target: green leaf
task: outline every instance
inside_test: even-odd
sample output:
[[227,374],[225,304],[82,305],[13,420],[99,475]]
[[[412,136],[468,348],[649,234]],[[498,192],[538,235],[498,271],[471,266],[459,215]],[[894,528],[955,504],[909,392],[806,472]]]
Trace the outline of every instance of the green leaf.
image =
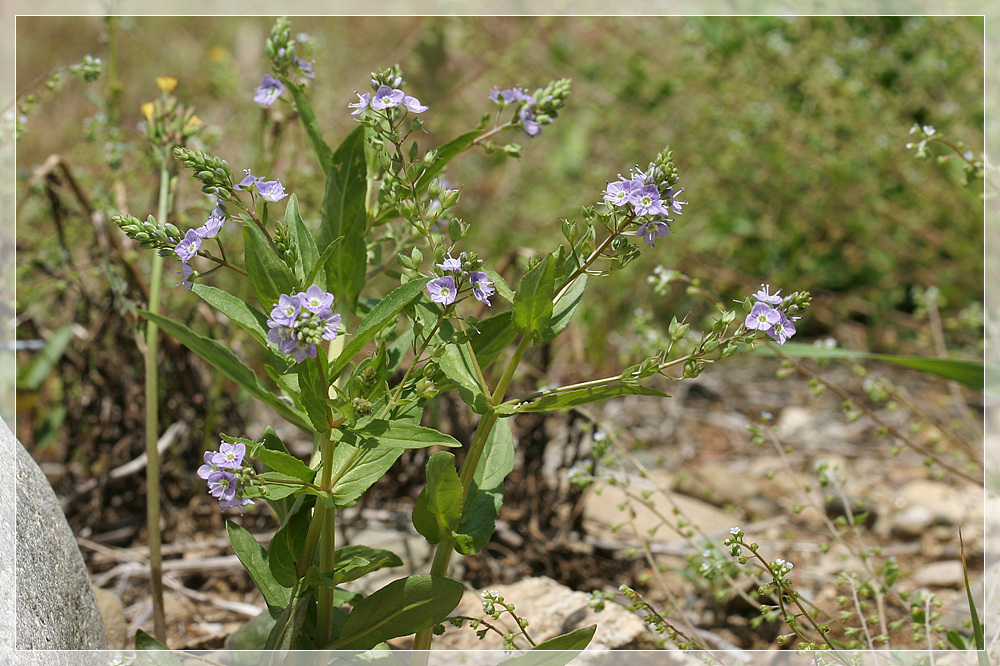
[[435,445],[451,447],[457,447],[461,444],[451,436],[428,427],[397,421],[373,420],[354,430],[343,429],[341,441],[359,449],[394,448],[401,449],[422,448]]
[[231,634],[226,640],[227,649],[238,650],[263,650],[269,635],[277,621],[268,613],[262,613],[255,617]]
[[[973,389],[983,390],[986,376],[983,363],[977,361],[916,356],[906,356],[874,353],[836,348],[832,349],[801,343],[789,343],[780,346],[780,352],[786,356],[809,358],[867,358],[887,362],[959,382]],[[764,344],[755,350],[762,355],[776,355],[775,351]]]
[[322,221],[316,245],[326,248],[334,239],[343,236],[344,240],[336,246],[326,263],[328,291],[332,292],[339,301],[354,310],[357,306],[358,296],[365,283],[367,266],[367,249],[365,239],[367,217],[365,198],[367,186],[364,150],[364,127],[359,125],[345,139],[334,155],[327,173],[326,190],[321,209]]
[[144,666],[184,666],[184,662],[165,645],[161,643],[140,629],[137,629],[135,637],[135,648],[138,652],[137,657],[138,662]]
[[509,421],[505,420],[497,420],[484,447],[484,452],[474,473],[472,484],[460,522],[453,535],[456,541],[456,549],[463,554],[474,554],[486,546],[495,530],[495,522],[501,510],[504,498],[504,479],[513,470],[515,449]]
[[312,482],[315,477],[316,472],[299,459],[286,452],[271,450],[262,446],[258,446],[252,452],[250,456],[275,471],[306,482]]
[[304,624],[312,601],[313,589],[308,589],[301,596],[292,598],[288,605],[277,619],[265,645],[265,650],[287,650],[294,646]]
[[[296,370],[299,380],[300,391],[296,401],[299,407],[305,411],[316,432],[323,433],[327,432],[331,429],[328,419],[328,408],[324,399],[328,394],[328,386],[323,382],[316,364],[312,358],[297,364]],[[322,357],[318,362],[323,362]]]
[[309,492],[310,488],[300,483],[297,478],[277,472],[266,472],[257,476],[263,483],[263,488],[259,485],[245,486],[242,491],[245,497],[252,499],[263,498],[269,501],[278,501],[293,495]]
[[227,521],[226,526],[229,539],[235,553],[249,574],[264,598],[270,612],[275,615],[288,605],[292,593],[288,588],[281,585],[275,580],[268,566],[268,553],[246,529],[231,521]]
[[462,516],[461,506],[462,494],[462,486],[455,465],[455,456],[448,452],[437,452],[428,459],[426,466],[426,485],[418,496],[412,514],[412,521],[415,528],[431,544],[437,544],[441,539],[442,534],[450,534],[457,526]]
[[[396,567],[404,565],[402,561],[395,553],[390,551],[358,544],[339,547],[336,551],[335,585],[345,582],[349,582],[376,570],[386,567]],[[341,562],[356,562],[360,560],[367,564],[349,567],[341,566]]]
[[460,602],[464,589],[461,583],[447,578],[429,575],[413,575],[390,583],[357,603],[341,630],[340,638],[327,649],[364,650],[389,639],[417,632],[430,627],[444,619]]
[[505,666],[563,666],[569,663],[579,655],[589,644],[596,632],[597,625],[591,625],[545,641],[537,645],[527,652],[504,661]]
[[336,446],[331,462],[332,475],[334,480],[332,495],[334,508],[341,509],[353,506],[367,489],[382,477],[403,452],[402,448],[357,448],[342,441]]
[[[300,214],[296,195],[292,194],[289,198],[285,211],[284,224],[294,240],[297,254],[297,260],[295,264],[295,274],[304,289],[315,283],[322,289],[326,291],[326,276],[324,268],[318,264],[319,256],[317,245],[313,236],[305,225]],[[311,276],[311,283],[306,283],[306,276]],[[318,271],[313,270],[318,267]]]
[[327,282],[325,265],[344,238],[344,236],[339,236],[328,243],[322,254],[319,255],[314,265],[303,282],[304,285],[310,285],[316,282],[317,277],[321,274],[324,286]]
[[254,397],[273,409],[284,418],[308,433],[316,432],[303,413],[291,407],[278,397],[262,388],[255,373],[245,364],[237,358],[229,348],[214,340],[201,336],[182,324],[153,313],[140,310],[140,315],[158,324],[161,328],[222,373],[226,375]]
[[295,513],[291,515],[277,531],[271,541],[268,551],[268,567],[274,579],[278,584],[291,589],[298,580],[298,566],[304,547],[307,533],[311,520],[311,514],[312,502],[304,502]]
[[17,390],[37,391],[51,374],[73,336],[72,325],[65,325],[54,333],[46,342],[41,351],[32,357],[30,362],[17,373],[16,384]]
[[245,266],[254,293],[263,310],[270,311],[277,302],[281,294],[296,294],[299,290],[299,284],[288,265],[278,257],[261,230],[255,224],[251,223],[243,226]]
[[517,336],[517,331],[512,322],[513,311],[507,311],[481,321],[476,324],[476,331],[469,337],[480,368],[485,369],[492,365],[509,346]]
[[464,344],[450,344],[445,346],[444,350],[438,360],[439,367],[449,379],[457,385],[462,399],[467,404],[478,414],[485,414],[489,407],[489,400],[482,385],[471,353],[468,346]]
[[542,333],[542,339],[547,340],[554,338],[566,328],[573,316],[581,300],[585,290],[588,276],[584,274],[578,277],[569,288],[553,305],[552,317]]
[[658,390],[638,385],[618,384],[605,385],[562,392],[543,396],[530,402],[514,407],[513,412],[546,412],[599,401],[624,395],[640,395],[647,396],[668,397],[670,396]]
[[555,268],[551,255],[547,256],[528,272],[522,279],[514,298],[513,307],[513,323],[518,332],[538,338],[548,325],[553,311],[553,300]]
[[514,299],[514,292],[510,288],[503,277],[498,273],[490,268],[483,266],[480,270],[486,272],[490,279],[494,284],[497,293],[501,298],[510,303],[512,303]]
[[432,278],[422,278],[407,282],[396,288],[381,300],[362,320],[350,341],[330,367],[328,374],[332,381],[338,376],[341,371],[372,338],[387,325],[393,322],[401,310],[422,292],[427,283]]
[[297,111],[312,145],[324,174],[328,174],[334,159],[333,153],[322,137],[321,129],[303,88],[281,75],[282,82],[291,91]]
[[195,283],[190,289],[207,303],[227,317],[246,331],[256,340],[264,346],[268,346],[267,336],[268,328],[267,323],[268,317],[262,312],[251,306],[244,301],[221,289],[202,283]]

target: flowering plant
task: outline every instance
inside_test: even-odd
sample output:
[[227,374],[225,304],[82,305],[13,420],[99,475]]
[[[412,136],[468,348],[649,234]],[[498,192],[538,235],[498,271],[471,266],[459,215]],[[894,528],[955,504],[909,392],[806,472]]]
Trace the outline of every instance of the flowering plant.
[[[335,150],[326,143],[309,102],[308,86],[314,79],[313,63],[300,59],[287,20],[278,20],[266,46],[273,66],[252,98],[266,108],[284,100],[296,108],[327,184],[318,218],[305,213],[282,182],[255,176],[249,168],[239,180],[225,160],[174,143],[173,156],[191,171],[213,203],[204,225],[183,232],[164,219],[116,216],[117,225],[143,246],[180,261],[181,284],[246,331],[265,356],[266,376],[255,371],[226,346],[154,311],[142,313],[260,401],[313,438],[315,451],[308,462],[293,456],[270,426],[256,439],[222,434],[218,451],[206,452],[198,474],[224,511],[266,501],[281,523],[268,551],[234,521],[226,522],[230,542],[268,604],[272,626],[264,648],[370,649],[399,636],[415,634],[414,649],[428,649],[433,631],[459,603],[464,586],[447,575],[452,552],[475,554],[489,542],[504,499],[503,482],[513,465],[514,445],[509,419],[521,413],[554,411],[622,395],[668,396],[641,381],[679,366],[691,378],[716,358],[730,357],[765,333],[781,344],[795,333],[794,321],[809,303],[808,293],[772,294],[766,286],[745,303],[747,319],[734,327],[736,312],[722,310],[710,332],[693,337],[689,324],[675,318],[668,327],[670,345],[620,374],[508,398],[507,391],[529,346],[558,337],[571,321],[590,280],[623,269],[646,247],[667,237],[683,210],[678,172],[669,148],[591,197],[579,220],[562,223],[563,243],[532,258],[515,288],[472,251],[458,249],[468,225],[450,216],[461,191],[443,177],[448,163],[476,147],[519,155],[521,146],[492,142],[508,129],[536,138],[557,117],[570,93],[569,80],[555,81],[530,93],[517,86],[488,93],[498,115],[436,148],[422,152],[413,139],[430,108],[405,91],[403,77],[396,67],[371,74],[371,89],[343,107],[359,123]],[[402,565],[395,553],[362,545],[336,547],[336,513],[355,504],[407,449],[466,445],[462,465],[445,449],[428,457],[425,485],[413,508],[412,525],[436,549],[430,572],[401,578],[360,599],[340,586],[381,568]],[[429,399],[452,390],[480,417],[472,442],[465,443],[420,423]],[[232,270],[250,282],[254,298],[244,300],[204,280],[221,269]],[[564,638],[560,646],[583,648],[594,634],[592,627]],[[242,262],[231,258],[227,228],[238,227],[242,242]],[[371,280],[382,273],[397,283],[385,295],[372,294]],[[492,313],[483,320],[470,315],[469,297]],[[678,341],[687,341],[685,356],[670,355]],[[284,202],[284,214],[277,220],[272,207]]]

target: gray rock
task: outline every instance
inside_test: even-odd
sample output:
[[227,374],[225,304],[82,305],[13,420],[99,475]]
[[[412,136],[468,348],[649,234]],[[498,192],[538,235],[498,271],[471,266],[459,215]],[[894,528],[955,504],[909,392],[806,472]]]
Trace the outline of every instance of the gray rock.
[[[656,636],[644,623],[638,615],[630,612],[616,602],[606,602],[605,610],[599,613],[591,609],[589,595],[571,589],[545,577],[523,579],[513,584],[490,587],[500,593],[508,603],[513,603],[519,616],[529,621],[528,632],[537,643],[596,623],[598,628],[588,650],[639,650],[656,648]],[[492,631],[481,641],[467,625],[461,629],[449,627],[444,635],[435,639],[432,647],[436,650],[498,650],[503,648],[502,640]],[[452,616],[484,617],[479,591],[467,591],[458,607],[452,612]],[[500,620],[490,621],[509,630],[516,629],[509,615],[504,613]]]
[[951,588],[958,589],[964,585],[964,570],[960,560],[947,560],[932,563],[924,566],[913,574],[910,581],[914,586],[933,588]]
[[15,605],[17,622],[16,649],[79,650],[108,650],[107,637],[83,559],[56,496],[44,475],[24,448],[5,425],[0,430],[0,437],[12,439],[16,457],[16,598]]

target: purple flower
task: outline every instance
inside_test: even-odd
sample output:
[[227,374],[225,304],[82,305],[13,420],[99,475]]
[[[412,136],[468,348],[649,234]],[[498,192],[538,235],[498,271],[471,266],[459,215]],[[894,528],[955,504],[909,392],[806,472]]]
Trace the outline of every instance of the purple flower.
[[773,294],[769,294],[770,285],[762,284],[760,290],[753,294],[753,298],[758,301],[774,305],[779,305],[784,298],[779,295],[781,290],[779,289]]
[[370,104],[371,108],[377,110],[381,110],[398,106],[403,100],[405,96],[403,91],[382,84],[378,89]]
[[648,184],[632,191],[629,198],[630,203],[632,203],[634,211],[637,216],[656,215],[663,215],[667,213],[662,206],[658,189],[655,184]]
[[451,305],[456,299],[457,291],[454,280],[451,276],[444,276],[432,280],[426,285],[432,301],[445,305]]
[[193,274],[193,269],[187,261],[182,261],[182,270],[176,272],[179,274],[183,274],[184,278],[182,281],[177,283],[176,286],[184,286],[185,292],[191,289],[193,285],[191,278]]
[[213,462],[216,452],[206,451],[204,454],[204,464],[199,467],[196,474],[201,478],[207,480],[211,474],[219,470],[219,466]]
[[287,351],[282,351],[287,355],[291,355],[298,364],[308,358],[317,358],[317,346],[313,343],[298,339],[293,339],[291,345],[286,346]]
[[277,303],[273,306],[271,314],[271,320],[280,325],[285,326],[293,326],[302,308],[302,303],[300,295],[291,295],[281,294]]
[[198,235],[194,229],[189,229],[182,240],[175,246],[175,251],[177,255],[182,261],[187,262],[196,255],[202,242],[202,237]]
[[679,200],[675,198],[675,197],[685,190],[682,188],[675,193],[672,186],[668,186],[666,194],[665,203],[666,206],[675,213],[682,214],[681,205],[688,205],[688,202]]
[[617,206],[622,206],[628,202],[632,193],[637,187],[636,183],[630,180],[622,180],[613,183],[609,183],[604,194],[603,199]]
[[752,308],[745,321],[745,328],[753,330],[760,330],[768,333],[780,320],[783,315],[777,310],[769,304],[764,302],[757,302]]
[[315,78],[315,75],[313,71],[313,66],[316,61],[306,61],[294,55],[293,60],[294,66],[305,76],[309,78]]
[[220,508],[224,510],[233,507],[240,507],[252,504],[254,504],[254,500],[247,498],[235,498],[227,500],[220,500]]
[[284,186],[277,180],[271,181],[257,182],[257,191],[263,199],[272,202],[277,202],[289,195],[285,191]]
[[779,313],[779,320],[766,332],[779,344],[783,344],[797,332],[793,322],[783,313]]
[[510,89],[501,90],[498,86],[494,86],[489,93],[489,98],[499,105],[504,106],[513,103],[516,99],[512,90]]
[[339,314],[335,314],[328,308],[327,308],[318,313],[319,318],[323,325],[323,330],[321,337],[326,340],[331,341],[337,338],[339,328],[342,322],[342,318]]
[[219,232],[224,224],[226,219],[225,209],[220,199],[217,205],[213,210],[205,224],[195,229],[195,233],[203,239],[207,239],[215,237]]
[[215,453],[213,459],[212,463],[220,468],[234,469],[238,469],[242,464],[246,449],[245,444],[241,443],[231,444],[225,442],[221,444],[219,452]]
[[306,292],[301,292],[297,295],[299,301],[303,307],[312,312],[318,314],[324,309],[331,309],[334,299],[333,294],[322,290],[318,285],[314,284],[308,288]]
[[365,111],[369,107],[371,98],[370,93],[358,94],[355,90],[355,94],[359,97],[359,101],[355,103],[349,103],[347,108],[353,108],[357,110],[351,112],[352,117],[358,115]]
[[264,106],[269,107],[278,99],[284,90],[284,86],[281,81],[265,74],[259,87],[255,90],[254,101],[255,102]]
[[489,297],[495,294],[495,288],[487,273],[483,271],[475,271],[470,274],[469,278],[473,288],[473,294],[476,299],[490,307]]
[[523,102],[529,105],[533,105],[537,104],[536,98],[525,91],[519,86],[514,86],[510,91],[516,100]]
[[534,114],[527,104],[520,109],[519,116],[524,132],[530,137],[538,136],[541,132],[541,124],[535,118]]
[[462,263],[461,259],[464,253],[458,258],[451,257],[450,252],[444,255],[442,263],[436,264],[439,269],[446,273],[450,272],[454,273],[458,273],[462,272]]
[[211,495],[223,501],[234,500],[236,489],[236,483],[234,475],[229,471],[218,470],[210,474],[207,479],[209,490]]
[[655,246],[655,239],[665,237],[671,233],[669,226],[664,220],[653,220],[645,221],[639,228],[636,233],[637,237],[641,236],[646,244]]
[[403,99],[402,104],[406,109],[413,113],[421,113],[429,109],[429,106],[421,104],[418,99],[412,96],[405,96]]
[[234,189],[239,190],[247,190],[264,180],[265,179],[253,176],[250,169],[244,169],[244,178],[239,183],[234,186]]

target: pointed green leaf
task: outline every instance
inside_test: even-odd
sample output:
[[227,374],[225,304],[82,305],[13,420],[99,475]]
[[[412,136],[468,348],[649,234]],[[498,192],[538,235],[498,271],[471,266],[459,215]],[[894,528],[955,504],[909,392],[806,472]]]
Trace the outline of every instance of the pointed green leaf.
[[457,385],[463,401],[471,407],[476,414],[485,414],[489,407],[489,400],[481,384],[478,373],[468,346],[464,344],[459,345],[451,344],[445,346],[444,350],[438,360],[439,367],[449,379]]
[[668,397],[670,396],[658,390],[638,385],[620,384],[610,384],[546,395],[526,403],[515,406],[514,411],[519,412],[546,412],[604,400],[624,395],[640,395],[647,396]]
[[[321,265],[316,273],[312,270],[318,266],[319,253],[315,239],[306,226],[300,214],[296,195],[292,194],[289,198],[285,211],[284,224],[294,241],[296,253],[295,274],[303,288],[307,288],[314,283],[326,291],[326,278],[325,271]],[[305,278],[312,274],[311,282],[307,283]]]
[[364,650],[389,639],[414,633],[430,627],[444,619],[460,602],[464,589],[461,583],[447,578],[429,575],[414,575],[392,582],[358,602],[342,627],[339,639],[327,649]]
[[[358,544],[339,547],[336,552],[335,584],[352,581],[373,571],[386,567],[396,567],[404,565],[402,561],[395,553],[390,551]],[[366,562],[362,565],[346,566],[350,562]]]
[[585,290],[588,276],[584,274],[578,277],[553,306],[552,316],[542,333],[542,339],[547,340],[553,339],[566,328],[580,303]]
[[312,502],[302,504],[296,512],[292,514],[276,532],[269,545],[267,562],[271,573],[278,584],[291,589],[296,583],[298,579],[297,571],[299,566],[299,561],[303,551],[310,522]]
[[474,554],[486,546],[495,531],[495,522],[501,510],[504,498],[504,479],[513,470],[515,450],[509,420],[498,420],[491,431],[484,448],[483,454],[473,476],[473,481],[460,522],[454,533],[456,548],[461,554]]
[[457,448],[461,444],[451,436],[430,428],[405,422],[380,420],[373,420],[354,430],[343,429],[341,441],[359,449],[392,448],[404,449],[421,448],[437,445]]
[[417,499],[412,514],[412,523],[417,530],[431,545],[439,542],[442,534],[450,534],[458,524],[461,517],[462,486],[455,465],[455,456],[448,452],[437,452],[428,459],[426,466],[426,484]]
[[268,566],[268,553],[246,529],[231,521],[227,521],[226,525],[229,539],[235,553],[262,594],[272,615],[287,607],[292,591],[276,582]]
[[324,174],[329,172],[334,158],[333,153],[322,137],[322,133],[314,112],[309,102],[303,87],[291,82],[288,78],[281,76],[282,83],[291,91],[297,111],[316,154]]
[[[296,397],[296,403],[306,413],[316,432],[323,433],[330,431],[330,425],[328,419],[328,408],[324,399],[328,393],[328,386],[323,382],[314,359],[306,359],[306,361],[297,364],[296,370],[299,380],[300,393]],[[322,357],[319,362],[323,362]]]
[[382,477],[403,452],[402,448],[357,448],[341,440],[335,449],[331,466],[334,483],[332,493],[334,508],[341,509],[353,506],[367,489]]
[[334,155],[327,175],[326,190],[321,209],[322,221],[317,240],[317,246],[326,248],[334,239],[343,236],[344,240],[336,246],[326,263],[327,283],[329,289],[341,303],[353,310],[357,305],[358,297],[366,279],[367,261],[367,249],[365,239],[367,228],[367,214],[365,203],[367,185],[364,149],[364,126],[358,126],[345,139]]
[[476,323],[476,330],[470,337],[470,342],[476,355],[477,363],[484,369],[492,365],[509,346],[517,336],[517,330],[514,326],[512,320],[513,313],[509,310]]
[[328,374],[332,381],[363,347],[380,331],[386,326],[394,322],[397,316],[402,309],[422,292],[427,283],[432,278],[423,278],[407,282],[396,288],[385,297],[363,318],[353,336],[335,361],[331,364]]
[[221,289],[202,283],[195,283],[190,290],[249,333],[253,338],[266,347],[268,344],[266,336],[268,331],[267,322],[268,317],[262,312],[251,306],[244,301]]
[[527,652],[504,661],[504,665],[517,666],[563,666],[573,661],[589,644],[596,632],[597,625],[591,625],[545,641],[537,645]]
[[555,267],[551,255],[547,256],[528,272],[522,279],[514,298],[513,307],[513,322],[518,332],[538,338],[549,324],[553,309]]
[[291,407],[278,397],[262,388],[255,373],[245,364],[237,358],[229,348],[212,339],[201,336],[182,324],[153,313],[140,310],[140,315],[158,324],[161,328],[222,373],[226,375],[254,397],[273,409],[285,419],[307,432],[315,432],[305,414]]
[[315,477],[316,472],[299,459],[286,452],[272,450],[259,446],[253,452],[250,456],[275,471],[306,482],[312,482]]
[[260,229],[251,223],[243,227],[245,266],[254,293],[263,310],[269,312],[278,301],[281,294],[293,294],[299,292],[299,284],[288,265],[278,257]]

